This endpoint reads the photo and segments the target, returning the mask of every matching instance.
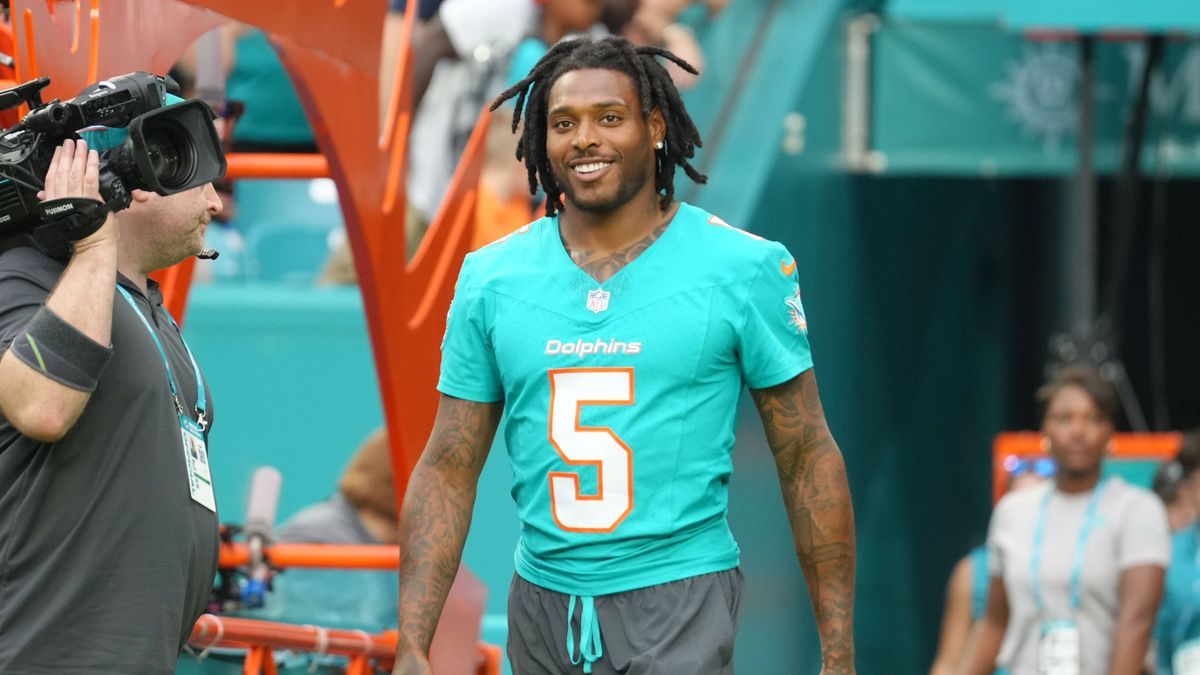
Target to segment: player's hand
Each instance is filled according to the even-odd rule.
[[[402,651],[397,653],[397,658],[394,667],[392,671],[392,675],[433,675],[433,670],[428,659],[425,655],[412,651]]]
[[[89,149],[85,141],[68,139],[55,150],[45,177],[44,189],[38,193],[39,200],[44,201],[72,197],[81,197],[103,201],[99,191],[99,157],[97,152]],[[74,248],[76,253],[92,248],[106,246],[115,246],[119,238],[119,231],[114,216],[110,213],[101,227],[94,233],[76,242]]]

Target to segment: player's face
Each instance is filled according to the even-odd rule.
[[[1089,393],[1081,387],[1071,385],[1063,387],[1050,400],[1043,422],[1043,432],[1049,442],[1049,453],[1055,459],[1060,473],[1079,475],[1098,471],[1107,447],[1113,433],[1113,425],[1101,411]]]
[[[556,80],[548,96],[547,153],[556,180],[570,207],[591,213],[608,213],[624,205],[640,193],[654,194],[654,144],[663,138],[665,130],[660,111],[655,110],[644,120],[641,107],[632,79],[620,71],[604,69],[582,69],[565,73]]]

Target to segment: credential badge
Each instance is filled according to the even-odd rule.
[[[594,313],[598,314],[608,309],[611,292],[601,289],[588,291],[586,308]]]

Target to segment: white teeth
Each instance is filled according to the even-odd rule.
[[[600,170],[610,165],[612,162],[596,162],[577,166],[573,168],[577,173],[584,174],[589,174]]]

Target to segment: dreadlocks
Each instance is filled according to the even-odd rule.
[[[660,196],[660,207],[665,209],[674,198],[674,178],[676,167],[681,167],[692,180],[704,184],[708,179],[688,162],[702,142],[699,134],[666,70],[654,57],[667,59],[691,74],[699,74],[690,64],[665,49],[654,47],[637,47],[622,37],[607,37],[596,41],[585,38],[563,40],[552,47],[537,63],[526,78],[501,94],[491,105],[492,112],[509,99],[516,98],[512,126],[513,133],[518,130],[524,110],[526,122],[517,145],[516,158],[526,164],[531,193],[537,193],[539,182],[546,195],[546,213],[552,217],[560,208],[561,190],[554,176],[546,150],[548,97],[552,86],[562,74],[573,70],[597,68],[620,71],[630,77],[636,89],[644,120],[655,109],[661,110],[666,126],[664,148],[656,152],[655,186]]]

